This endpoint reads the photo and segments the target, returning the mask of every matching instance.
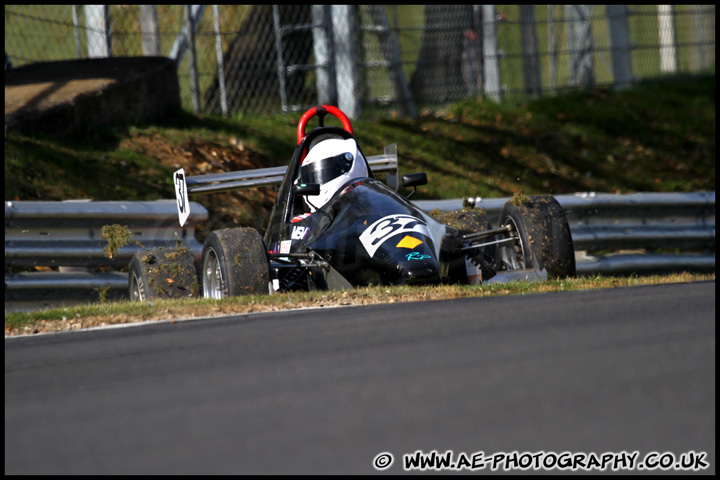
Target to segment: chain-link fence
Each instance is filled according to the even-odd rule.
[[[274,5],[232,6],[133,5],[89,6],[51,5],[5,5],[6,68],[30,63],[91,57],[161,55],[177,59],[183,106],[194,111],[215,114],[272,113],[303,110],[315,104],[336,104],[354,119],[371,106],[386,106],[411,117],[421,108],[435,109],[461,98],[483,96],[496,100],[518,96],[551,94],[562,89],[606,85],[623,88],[640,79],[678,72],[715,71],[715,7],[698,5],[507,5],[428,5],[422,6]]]

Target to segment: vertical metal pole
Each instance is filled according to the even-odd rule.
[[[223,53],[219,22],[219,13],[217,4],[212,6],[214,18],[214,27],[216,39],[216,52],[218,67],[218,75],[221,100],[221,107],[223,116],[228,116],[228,110],[225,79],[224,64]]]
[[[536,96],[542,93],[542,86],[540,76],[540,70],[534,10],[534,6],[530,5],[519,5],[521,36],[523,55],[523,66],[525,85],[525,93],[531,96]]]
[[[316,84],[318,99],[318,104],[336,105],[337,101],[337,95],[335,59],[332,28],[331,5],[311,5],[312,22],[314,26],[312,30],[313,38],[313,46],[316,65]]]
[[[715,50],[716,46],[715,37],[715,21],[716,17],[714,5],[704,5],[699,7],[704,11],[701,12],[701,17],[703,37],[701,39],[703,52],[703,60],[704,58],[703,68],[714,66],[715,62]]]
[[[401,106],[404,115],[414,119],[417,118],[417,113],[411,98],[410,92],[402,66],[399,48],[391,31],[388,19],[383,5],[369,5],[371,16],[376,27],[379,27],[378,32],[380,43],[389,66],[390,77],[393,83],[396,95]]]
[[[698,30],[702,32],[702,35],[700,39],[700,47],[702,50],[703,63],[700,67],[704,69],[715,65],[715,5],[701,5],[697,7],[699,11],[698,11],[700,26]]]
[[[658,29],[660,48],[660,70],[664,73],[673,73],[677,71],[677,56],[673,8],[673,5],[658,5]]]
[[[496,15],[494,5],[483,5],[483,41],[484,71],[484,90],[486,95],[493,100],[498,102],[502,100],[502,91],[500,65],[500,61],[496,28]]]
[[[188,34],[187,28],[182,28],[178,34],[172,47],[168,55],[169,58],[176,60],[178,67],[182,61],[186,52],[188,45],[186,38]],[[205,5],[192,5],[192,27],[196,29],[205,11]]]
[[[591,89],[595,84],[593,53],[593,43],[591,29],[591,18],[592,6],[588,5],[566,5],[566,9],[568,20],[568,48],[570,51],[570,68],[573,85]]]
[[[184,8],[185,14],[185,20],[187,33],[188,49],[188,61],[190,85],[194,112],[198,115],[201,111],[200,104],[200,98],[198,82],[195,43],[195,29],[192,22],[191,7],[187,4]]]
[[[690,72],[698,72],[715,63],[708,60],[713,56],[707,44],[709,40],[714,40],[714,27],[712,30],[712,35],[708,35],[708,28],[706,18],[710,16],[705,14],[704,10],[712,8],[710,5],[692,5],[691,8],[692,23],[693,27],[691,36],[693,45],[690,50]],[[712,18],[715,17],[713,12]]]
[[[558,57],[557,46],[555,40],[555,24],[554,15],[555,5],[547,5],[548,29],[548,48],[550,55],[548,63],[549,63],[549,91],[553,94],[555,93],[557,85],[557,61]]]
[[[360,115],[360,100],[359,96],[360,88],[356,54],[355,49],[355,17],[352,5],[332,5],[332,14],[335,50],[336,56],[336,67],[339,108],[351,119],[357,119]]]
[[[140,22],[142,41],[142,50],[144,56],[157,56],[161,55],[158,27],[156,5],[139,5],[140,15]]]
[[[77,5],[72,5],[72,13],[74,32],[75,41],[77,57],[78,59],[82,59],[82,53],[80,33],[79,24],[79,18]]]
[[[273,5],[273,21],[275,38],[276,56],[277,72],[279,83],[279,91],[281,99],[282,112],[287,114],[288,110],[286,91],[286,74],[282,46],[282,36],[279,13],[279,9],[278,5]]]
[[[621,90],[631,86],[633,81],[631,55],[630,34],[628,20],[628,9],[627,5],[607,5],[606,9],[607,13],[610,35],[611,48],[614,82],[615,88]]]
[[[484,65],[483,64],[483,44],[484,40],[483,35],[483,14],[481,5],[473,5],[473,27],[477,40],[474,46],[476,50],[475,55],[477,58],[475,59],[474,72],[476,76],[475,81],[475,85],[473,85],[473,94],[477,96],[481,95],[483,91]]]
[[[109,9],[107,5],[85,5],[84,7],[87,29],[88,57],[93,58],[111,57],[111,41],[109,25]]]

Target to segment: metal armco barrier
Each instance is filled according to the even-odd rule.
[[[178,239],[199,258],[203,246],[194,238],[194,227],[208,217],[208,211],[200,204],[191,203],[192,213],[184,228],[179,227],[175,200],[151,202],[5,202],[5,266],[20,268],[43,266],[60,266],[59,272],[5,273],[5,309],[22,309],[25,302],[31,302],[34,308],[59,303],[87,302],[97,300],[99,289],[107,288],[107,299],[127,298],[127,272],[95,273],[95,266],[127,266],[138,245],[131,244],[119,249],[112,261],[102,253],[107,241],[100,238],[101,226],[116,224],[127,225],[133,234],[133,241],[139,241],[144,248],[175,247]],[[690,193],[644,193],[619,195],[587,193],[555,196],[566,212],[575,248],[578,274],[642,274],[674,271],[713,272],[715,268],[715,192],[694,192]],[[507,198],[491,199],[472,198],[465,200],[486,211],[494,225]],[[421,200],[414,202],[424,210],[458,210],[463,208],[463,199],[437,201]],[[654,253],[658,248],[673,253]],[[607,251],[599,256],[590,256],[597,251]]]
[[[67,201],[61,202],[5,201],[5,309],[23,309],[26,305],[35,307],[63,303],[85,303],[98,299],[102,289],[107,299],[127,298],[128,278],[126,272],[97,272],[97,267],[126,267],[135,252],[142,248],[175,247],[178,242],[190,249],[199,260],[203,246],[195,239],[195,226],[208,218],[208,211],[198,203],[191,203],[191,215],[183,228],[179,226],[175,199],[144,202],[121,202]],[[115,224],[126,225],[132,233],[131,243],[117,250],[111,260],[102,252],[109,242],[101,237],[101,227]],[[57,271],[36,271],[24,273],[6,273],[11,269],[27,269],[37,267],[59,267]]]
[[[611,194],[581,193],[570,195],[555,195],[566,213],[577,257],[577,270],[579,274],[631,274],[665,273],[673,271],[712,272],[715,268],[715,192],[693,192],[689,193],[657,193]],[[482,199],[478,197],[465,200],[488,213],[494,226],[505,202],[511,198]],[[463,209],[463,199],[435,201],[415,201],[417,205],[426,210],[437,208],[444,211]],[[670,250],[674,253],[646,253],[638,254],[637,250]],[[586,255],[585,252],[609,251],[601,256]]]

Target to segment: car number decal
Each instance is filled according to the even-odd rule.
[[[378,220],[363,231],[359,238],[369,255],[372,257],[383,242],[389,238],[397,234],[415,232],[430,237],[430,232],[425,222],[415,217],[408,215],[399,214],[397,215],[389,215]]]
[[[190,206],[188,200],[187,188],[184,169],[179,169],[173,174],[176,196],[176,200],[178,212],[180,226],[184,226],[190,213]]]

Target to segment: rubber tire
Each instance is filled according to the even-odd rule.
[[[498,249],[497,264],[499,270],[513,270],[523,268],[545,269],[549,278],[563,278],[576,276],[576,268],[573,244],[569,226],[564,211],[555,197],[547,195],[529,197],[518,203],[512,200],[506,202],[501,213],[500,226],[511,224],[516,232],[519,240],[515,245],[501,244]]]
[[[205,241],[202,252],[201,277],[203,288],[203,297],[208,298],[226,298],[243,295],[269,293],[270,274],[267,253],[263,239],[254,228],[236,228],[212,231]]]
[[[185,298],[198,296],[199,290],[198,271],[194,256],[189,250],[184,248],[176,249],[159,248],[139,251],[134,254],[129,265],[128,288],[130,301],[143,301],[166,298]]]

